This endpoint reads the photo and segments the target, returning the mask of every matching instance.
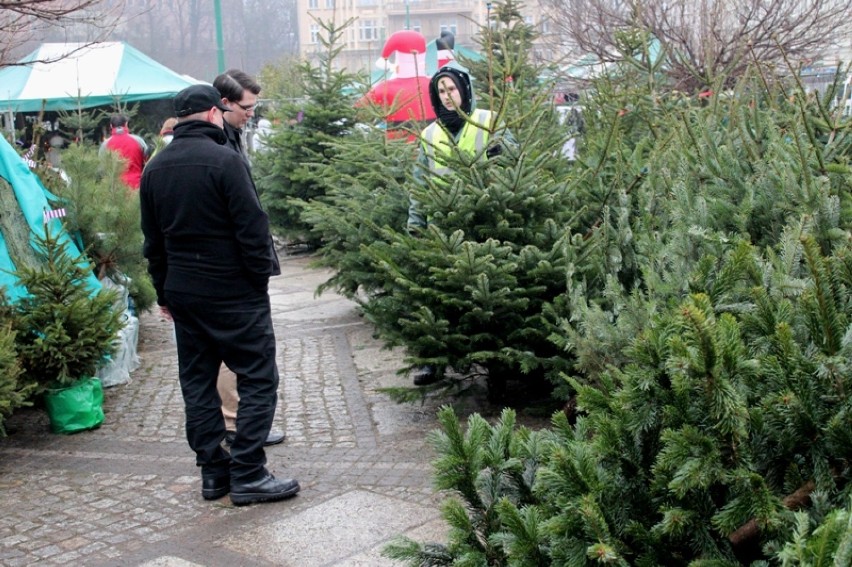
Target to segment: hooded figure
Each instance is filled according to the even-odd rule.
[[[494,116],[492,112],[476,108],[469,71],[454,61],[438,69],[429,84],[429,98],[437,119],[421,132],[418,162],[414,174],[415,179],[421,186],[426,184],[425,176],[430,175],[439,187],[447,183],[441,178],[451,173],[452,161],[447,159],[455,151],[480,159],[497,155],[504,140],[513,141],[510,133],[503,128],[494,129]],[[411,196],[409,202],[408,230],[412,234],[418,234],[427,224],[427,219],[419,209],[419,203]],[[432,366],[423,366],[412,370],[414,385],[421,386],[431,384],[442,378],[443,372]]]
[[[421,185],[425,184],[424,176],[431,174],[439,178],[449,173],[446,157],[450,155],[454,146],[460,151],[472,156],[491,158],[500,154],[504,145],[515,143],[512,133],[501,125],[495,125],[495,115],[488,110],[477,109],[470,75],[467,69],[454,61],[436,71],[429,84],[430,103],[438,118],[421,132],[418,165],[414,173],[415,180]],[[418,202],[412,198],[410,202],[408,223],[409,231],[427,226],[426,219],[418,209]]]
[[[428,172],[440,178],[450,172],[445,158],[451,154],[453,146],[470,155],[492,157],[500,153],[502,140],[513,141],[511,133],[504,129],[499,132],[494,132],[494,117],[492,112],[476,108],[469,71],[454,61],[436,71],[429,84],[429,98],[437,119],[420,133],[419,165],[415,171],[415,180],[424,185],[423,176]],[[408,224],[409,229],[426,226],[426,219],[418,210],[417,200],[410,199]],[[495,134],[499,134],[499,141],[492,140]]]
[[[440,123],[455,137],[465,123],[465,116],[470,116],[475,107],[475,101],[473,96],[471,79],[468,70],[456,63],[453,62],[440,68],[434,75],[429,84],[429,92],[430,102]],[[485,122],[486,127],[490,127],[490,123]]]

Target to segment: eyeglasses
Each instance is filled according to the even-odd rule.
[[[249,112],[254,110],[258,107],[257,103],[253,105],[244,105],[237,102],[234,102],[235,106],[236,105],[246,112]]]

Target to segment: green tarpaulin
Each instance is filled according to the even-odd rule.
[[[105,42],[89,46],[77,43],[46,43],[14,65],[0,70],[0,113],[29,112],[67,110],[112,104],[117,97],[125,103],[169,98],[184,88],[201,81],[176,73],[124,42]]]

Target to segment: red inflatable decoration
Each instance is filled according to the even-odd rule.
[[[426,73],[425,57],[426,43],[424,36],[416,31],[405,30],[393,33],[388,39],[382,51],[382,63],[388,62],[394,56],[389,79],[381,81],[372,87],[357,106],[364,106],[367,101],[385,109],[388,136],[395,138],[408,135],[409,142],[417,137],[404,129],[405,127],[424,126],[436,118],[429,100],[429,86],[430,78]]]

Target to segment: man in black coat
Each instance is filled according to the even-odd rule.
[[[145,237],[143,249],[163,314],[174,320],[179,362],[179,377],[185,404],[187,438],[202,472],[202,496],[210,501],[230,493],[234,505],[284,499],[299,492],[297,480],[277,479],[267,471],[263,445],[270,430],[276,406],[279,377],[275,361],[276,343],[272,325],[268,286],[269,277],[280,273],[266,213],[262,210],[253,181],[240,155],[224,145],[223,116],[229,111],[212,85],[194,85],[178,93],[173,101],[178,122],[172,142],[150,161],[143,174],[140,191],[142,229]],[[215,382],[222,361],[237,374],[240,399],[236,435],[229,453],[220,445],[226,431]]]
[[[213,79],[213,85],[219,93],[223,104],[231,110],[225,114],[223,126],[226,137],[226,145],[240,154],[246,164],[251,167],[245,142],[243,129],[253,116],[261,88],[255,80],[244,72],[237,69],[231,69]],[[224,367],[219,372],[218,391],[222,401],[222,411],[225,419],[226,429],[225,444],[230,445],[236,436],[236,420],[239,401],[236,376],[231,370]],[[264,443],[267,446],[283,442],[285,438],[284,433],[271,429]]]

